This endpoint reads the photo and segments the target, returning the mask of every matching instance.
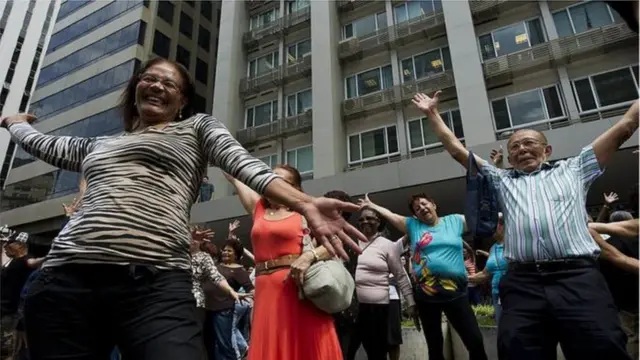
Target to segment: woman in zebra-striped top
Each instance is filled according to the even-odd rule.
[[[118,136],[83,138],[43,135],[28,124],[36,118],[23,114],[1,119],[0,124],[8,128],[14,140],[28,152],[48,163],[66,170],[82,172],[88,183],[81,207],[54,241],[41,274],[34,281],[26,300],[25,314],[32,359],[98,359],[106,357],[116,343],[126,359],[201,359],[200,335],[195,316],[195,303],[191,290],[189,243],[190,239],[189,224],[190,209],[197,196],[198,187],[209,163],[214,164],[257,191],[305,215],[317,238],[329,248],[343,254],[342,241],[357,247],[348,235],[363,236],[340,217],[340,211],[357,211],[357,206],[331,199],[311,197],[299,191],[274,174],[268,166],[251,156],[230,134],[221,122],[207,115],[193,113],[194,84],[187,70],[176,63],[162,59],[155,59],[141,66],[130,79],[121,101],[125,133]]]

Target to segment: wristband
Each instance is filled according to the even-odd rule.
[[[318,255],[315,249],[312,249],[311,252],[312,253],[314,257],[314,261],[316,262],[320,260]]]

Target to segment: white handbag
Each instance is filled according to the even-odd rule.
[[[300,298],[305,298],[309,300],[317,307],[321,310],[327,313],[332,314],[340,312],[346,309],[350,306],[355,288],[355,284],[351,275],[341,261],[336,259],[318,261],[314,263],[306,270],[303,285],[299,292]],[[303,235],[303,243],[302,252],[310,251],[314,249],[315,245],[309,230],[306,219],[302,216]]]

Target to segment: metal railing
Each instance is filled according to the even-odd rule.
[[[338,48],[339,58],[343,60],[367,56],[371,54],[378,53],[380,50],[403,46],[423,38],[433,38],[444,36],[446,32],[444,22],[444,16],[441,11],[433,14],[428,14],[397,24],[381,29],[379,29],[374,32],[340,42]]]
[[[262,26],[253,29],[246,32],[243,36],[243,41],[246,46],[252,47],[257,45],[258,41],[263,40],[270,39],[268,38],[279,36],[283,30],[284,18],[278,18],[271,22]]]
[[[455,86],[455,79],[452,71],[447,71],[442,73],[419,79],[410,82],[406,82],[398,86],[400,89],[400,99],[403,101],[407,101],[413,98],[414,95],[419,92],[430,94],[436,91],[451,88]]]
[[[310,11],[312,7],[308,6],[302,9],[301,9],[289,14],[284,17],[284,28],[289,29],[293,28],[310,20]]]
[[[268,0],[246,0],[245,4],[246,4],[248,12],[249,11],[253,11],[259,8],[265,4],[266,3],[271,1]]]
[[[517,0],[470,0],[469,4],[473,19],[475,24],[492,20],[497,18],[501,12],[507,11],[532,2],[527,1]]]
[[[356,9],[373,1],[374,0],[337,0],[336,3],[339,11],[350,11]]]
[[[356,98],[344,100],[342,106],[343,116],[348,117],[361,113],[379,109],[386,106],[391,107],[395,105],[398,101],[396,97],[396,87],[392,87]]]
[[[247,146],[259,141],[265,141],[274,139],[283,136],[289,136],[310,130],[312,126],[312,111],[309,110],[304,113],[282,119],[277,120],[261,125],[243,129],[237,132],[236,138],[242,145]]]
[[[296,62],[289,63],[281,65],[267,72],[251,77],[243,78],[240,83],[240,93],[245,96],[263,91],[263,90],[282,85],[283,83],[293,81],[310,76],[311,72],[311,56],[309,55],[304,57]]]
[[[604,52],[622,46],[627,42],[637,41],[637,36],[625,23],[609,25],[571,36],[561,38],[520,51],[485,61],[483,65],[485,79],[489,79],[507,75],[507,80],[512,77],[524,72],[530,72],[540,68],[546,68],[564,64],[584,58],[598,52]]]

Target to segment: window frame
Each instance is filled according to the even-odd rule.
[[[554,83],[549,85],[534,88],[514,93],[509,94],[505,96],[494,98],[489,101],[489,105],[491,113],[494,130],[497,134],[499,132],[512,131],[537,125],[549,123],[568,118],[565,101],[562,95],[559,83]],[[546,118],[540,120],[519,125],[513,126],[511,111],[509,105],[508,98],[530,92],[537,90],[542,101],[543,110]],[[543,91],[546,89],[555,87],[562,110],[563,115],[559,117],[550,118],[546,100]],[[505,100],[506,107],[509,118],[510,127],[502,129],[497,128],[493,106],[493,102],[500,100]]]
[[[564,11],[567,15],[569,20],[570,26],[571,24],[572,35],[577,35],[575,28],[574,22],[572,18],[571,13],[569,9],[574,7],[583,6],[588,3],[595,1],[593,0],[588,0],[569,5],[562,9],[560,9],[551,13],[552,17],[556,14]],[[605,3],[608,10],[609,15],[612,21],[612,24],[616,23],[616,19],[612,12],[611,7]],[[555,19],[554,21],[554,27],[555,25]]]
[[[592,77],[627,68],[629,70],[635,83],[635,90],[640,94],[639,86],[640,82],[633,70],[633,66],[639,66],[639,63],[638,63],[628,65],[602,71],[573,79],[571,79],[571,86],[578,108],[580,115],[584,115],[598,112],[613,108],[621,107],[632,104],[635,100],[628,101],[606,106],[600,106],[600,100],[597,95]],[[592,95],[597,107],[591,110],[583,110],[581,104],[575,85],[575,81],[585,80],[583,79],[588,79],[590,86]]]
[[[178,29],[180,34],[188,38],[189,39],[193,39],[194,32],[193,29],[195,24],[192,17],[187,13],[183,10],[180,11],[180,12]],[[185,18],[186,17],[191,23],[191,25],[188,34],[183,31],[183,18]],[[186,25],[185,28],[186,30]]]
[[[370,68],[345,77],[343,83],[343,87],[345,100],[357,99],[363,96],[375,94],[387,89],[382,86],[383,82],[382,75],[382,69],[388,66],[392,67],[391,63],[387,64]],[[364,95],[360,95],[360,92],[357,85],[357,80],[357,76],[376,69],[380,70],[379,71],[379,78],[381,86],[380,90]],[[347,88],[348,78],[356,77],[356,89],[358,93],[357,96],[350,98],[348,96]],[[391,86],[393,87],[395,85],[395,84]]]
[[[162,1],[158,1],[158,5],[157,7],[155,16],[161,19],[165,22],[173,28],[174,22],[176,8],[176,6],[172,1],[166,0],[160,0]],[[168,20],[164,18],[160,15],[161,9],[161,5],[159,4],[169,4],[171,7],[171,20]]]
[[[299,45],[304,42],[309,41],[310,45],[311,45],[311,38],[305,38],[307,39],[300,40],[291,45],[287,45],[286,49],[287,53],[286,52],[287,60],[286,64],[294,64],[298,62],[306,56],[312,55],[311,54],[311,46],[310,47],[310,51],[307,53],[303,54],[299,54]],[[289,62],[289,49],[295,46],[295,48],[296,56],[295,61]]]
[[[307,109],[306,110],[302,112],[298,112],[298,95],[304,92],[310,91],[312,95],[312,88],[310,87],[296,92],[292,94],[286,96],[285,103],[286,107],[285,112],[287,114],[284,118],[292,118],[302,114],[307,111],[312,109],[313,108],[313,104],[312,103],[311,108]],[[291,97],[295,97],[295,101],[296,109],[295,114],[290,116],[288,114],[288,110],[289,98]]]
[[[541,16],[534,16],[532,17],[526,18],[517,22],[490,30],[482,33],[476,36],[476,40],[479,54],[480,55],[481,63],[498,58],[522,51],[524,51],[532,48],[529,30],[527,22],[534,20],[539,20],[541,26],[544,39],[543,43],[549,43],[548,35],[544,26],[543,20]],[[502,55],[498,55],[495,46],[495,40],[494,33],[513,26],[517,24],[524,24],[525,31],[527,35],[528,49],[524,49],[514,52]],[[486,35],[491,35],[492,43],[494,51],[495,57],[488,59],[483,59],[480,38]]]
[[[382,12],[377,12],[366,16],[360,17],[342,25],[341,28],[341,41],[356,39],[366,39],[366,37],[360,36],[357,33],[357,31],[354,27],[354,35],[350,37],[346,37],[346,26],[350,25],[354,26],[355,22],[370,16],[374,17],[376,28],[375,32],[368,34],[363,34],[366,35],[375,36],[376,32],[380,30],[380,27],[378,23],[378,16],[382,14],[386,15],[386,11],[380,11]],[[387,22],[387,27],[389,27],[388,20]]]
[[[308,5],[304,7],[300,8],[299,6],[296,10],[292,11],[291,10],[291,4],[299,3],[299,0],[287,0],[286,2],[285,0],[286,10],[287,14],[293,14],[297,12],[308,7],[310,7],[310,1],[306,2]]]
[[[313,154],[313,144],[308,144],[310,145],[306,145],[295,147],[296,148],[287,149],[285,152],[285,159],[284,163],[289,165],[289,152],[294,151],[296,152],[296,160],[294,165],[291,166],[294,166],[297,170],[298,168],[298,152],[300,149],[311,148],[312,158],[312,170],[308,171],[300,172],[300,175],[305,175],[312,174],[314,173]]]
[[[410,22],[415,19],[420,17],[422,16],[419,16],[411,18],[409,17],[408,8],[408,3],[411,1],[406,1],[402,3],[394,6],[393,7],[392,9],[394,24],[401,24]],[[401,8],[399,7],[404,7],[407,20],[406,21],[398,22],[398,20],[396,14],[396,9]],[[419,0],[420,2],[429,1],[431,2],[433,11],[429,14],[424,14],[427,15],[432,15],[436,13],[437,13],[437,11],[435,7],[435,0]],[[445,1],[447,0],[443,0],[441,1]]]
[[[400,140],[398,136],[398,130],[396,124],[387,124],[351,134],[347,135],[346,143],[347,147],[347,165],[353,165],[360,164],[381,159],[387,158],[391,156],[395,156],[400,154]],[[361,135],[369,132],[373,132],[380,129],[384,129],[385,141],[385,148],[386,154],[370,157],[365,159],[362,155],[362,144]],[[360,159],[355,161],[351,160],[350,138],[353,136],[359,136],[359,143]],[[387,129],[395,126],[396,130],[396,135],[398,151],[391,153],[389,151],[388,133]]]
[[[435,148],[443,145],[441,141],[429,144],[424,144],[424,129],[422,120],[426,119],[426,115],[421,117],[413,117],[405,121],[405,125],[407,137],[408,152],[424,150]],[[411,140],[411,132],[408,124],[415,121],[419,121],[420,125],[421,133],[421,138],[424,145],[412,149]],[[460,116],[462,120],[460,108],[453,108],[442,111],[440,111],[440,114],[447,113],[449,114],[449,124],[446,124],[449,128],[455,135],[455,128],[453,122],[453,118],[452,113],[456,111],[460,112]],[[464,136],[460,138],[456,137],[459,141],[464,141],[465,137]]]
[[[274,99],[274,100],[267,101],[257,104],[251,106],[245,107],[244,114],[245,121],[244,124],[244,129],[248,129],[253,128],[267,124],[272,123],[278,120],[276,117],[275,119],[273,115],[274,113],[273,104],[276,103],[276,116],[277,114],[278,99]],[[263,105],[267,104],[270,103],[271,105],[271,120],[267,123],[262,124],[258,125],[255,125],[255,108]],[[254,109],[254,113],[253,124],[251,127],[247,126],[248,122],[248,110],[250,109]]]
[[[278,165],[280,156],[279,156],[277,152],[276,153],[272,153],[261,156],[256,156],[257,159],[264,162],[266,164],[271,168],[273,168]],[[267,164],[263,159],[268,157],[271,163],[272,158],[275,157],[275,164]]]
[[[446,69],[445,64],[443,53],[443,48],[449,48],[449,45],[435,48],[407,57],[403,59],[399,60],[400,78],[401,83],[405,83],[412,82],[417,81],[435,76],[435,75],[418,78],[415,77],[416,71],[415,61],[415,57],[424,55],[439,49],[440,54],[440,58],[442,62],[442,66],[444,70],[440,73],[438,75],[454,69]],[[402,63],[408,59],[412,59],[412,65],[414,78],[407,82],[405,82],[404,77],[402,71]]]
[[[249,18],[249,31],[259,29],[270,24],[274,22],[278,19],[279,15],[279,7],[275,7],[277,8],[272,8],[259,13],[251,16]],[[267,24],[260,24],[255,27],[253,27],[252,20],[254,18],[259,18],[264,14],[269,13],[267,12],[271,12],[273,13],[273,17],[271,21]]]
[[[255,78],[262,75],[266,73],[260,73],[260,75],[257,71],[257,61],[262,58],[271,55],[278,54],[278,61],[272,61],[273,70],[280,66],[280,60],[279,49],[273,51],[248,60],[247,63],[247,78]],[[256,74],[252,76],[250,72],[251,68],[251,63],[255,61],[256,63]]]

